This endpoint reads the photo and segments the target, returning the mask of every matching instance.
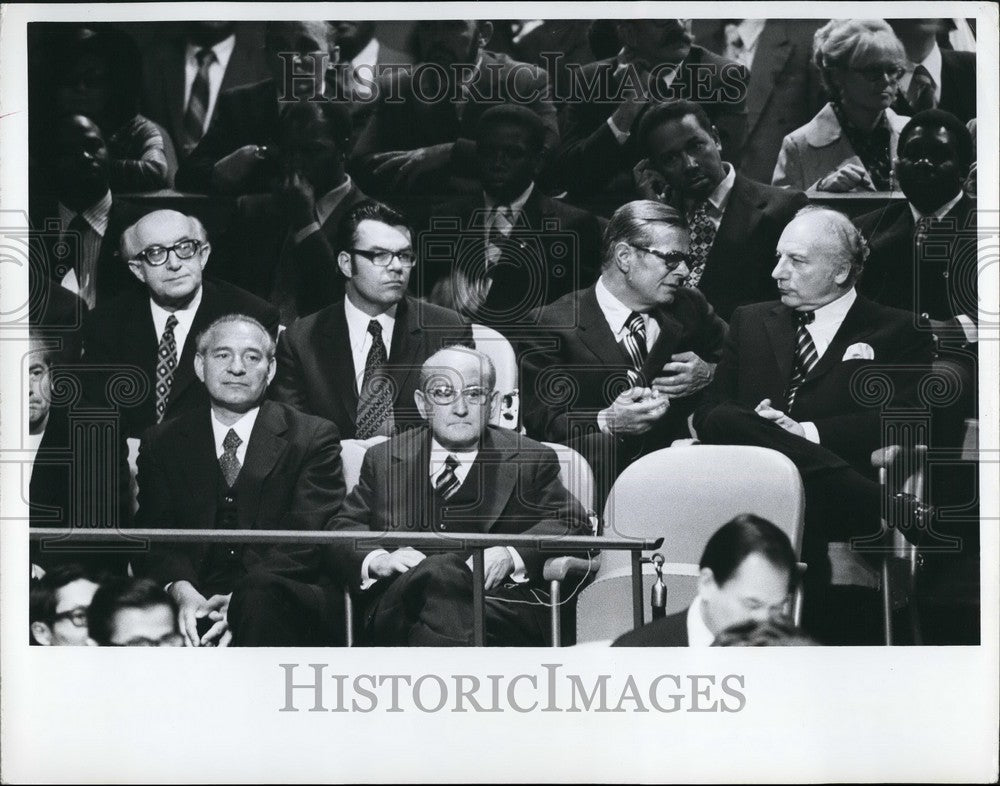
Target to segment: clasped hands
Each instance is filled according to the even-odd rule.
[[[404,547],[394,551],[375,555],[368,564],[368,573],[372,578],[381,579],[388,578],[396,574],[405,573],[425,559],[425,554],[411,547]],[[501,545],[484,549],[484,586],[487,591],[497,588],[510,576],[515,567],[513,559],[508,549]],[[472,557],[466,563],[472,571]]]
[[[182,580],[171,583],[168,591],[178,606],[178,623],[186,646],[212,646],[227,647],[233,639],[228,624],[228,608],[233,593],[225,595],[218,594],[206,599],[189,581]],[[215,623],[199,638],[198,631],[198,620],[206,617]]]

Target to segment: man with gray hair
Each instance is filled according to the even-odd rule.
[[[121,238],[121,258],[146,291],[138,288],[101,303],[87,317],[84,327],[84,357],[86,366],[100,366],[100,373],[85,374],[89,400],[99,404],[107,402],[106,381],[112,367],[132,367],[146,378],[146,395],[119,407],[128,437],[137,437],[150,426],[183,411],[198,408],[208,401],[203,387],[195,384],[194,364],[195,336],[220,315],[236,312],[245,313],[261,322],[272,336],[277,336],[278,312],[272,305],[230,284],[202,279],[212,248],[199,219],[171,210],[158,210],[144,216],[124,231]]]
[[[671,444],[674,438],[687,436],[687,418],[698,402],[700,392],[711,379],[722,349],[726,327],[699,290],[683,286],[689,272],[689,233],[683,217],[675,208],[656,201],[638,200],[620,207],[613,215],[602,239],[602,273],[594,286],[568,294],[540,311],[537,340],[527,340],[525,348],[525,383],[521,389],[528,435],[575,446],[592,462],[601,503],[615,477],[635,458]]]
[[[283,404],[264,400],[266,389],[275,372],[275,340],[260,322],[244,314],[229,314],[214,320],[198,337],[193,370],[204,386],[210,402],[150,429],[144,437],[138,460],[139,507],[137,525],[147,528],[303,530],[320,529],[338,509],[345,495],[338,432],[333,424]],[[133,563],[137,574],[155,579],[177,603],[179,628],[186,645],[288,646],[334,644],[340,634],[333,586],[320,584],[319,549],[311,546],[284,546],[252,543],[217,543],[152,544],[147,554]]]
[[[334,530],[438,532],[457,547],[461,533],[557,535],[590,535],[587,513],[559,481],[559,462],[551,449],[515,432],[488,425],[500,402],[492,362],[480,352],[456,344],[434,353],[422,366],[420,388],[414,392],[416,406],[427,423],[368,449],[358,483],[328,527]],[[471,551],[454,549],[426,554],[409,546],[391,551],[371,547],[372,536],[351,544],[331,548],[328,554],[333,572],[343,584],[359,594],[366,643],[378,645],[457,646],[471,644],[473,623]],[[558,551],[498,546],[485,549],[486,644],[539,646],[546,643],[547,593],[542,573],[545,559]]]
[[[916,384],[930,365],[932,350],[930,334],[916,330],[912,314],[881,306],[857,294],[855,286],[869,252],[863,238],[847,217],[829,208],[808,207],[799,211],[783,232],[777,246],[777,264],[772,272],[781,300],[739,307],[734,313],[724,351],[704,403],[695,414],[694,426],[702,442],[755,445],[777,450],[790,458],[801,472],[806,496],[806,529],[804,547],[812,584],[829,572],[825,545],[831,540],[878,533],[882,491],[871,475],[871,453],[883,445],[883,409],[913,406]],[[929,523],[930,511],[907,494],[889,500],[900,531],[913,540]],[[868,387],[873,384],[888,388],[890,400],[875,402]]]

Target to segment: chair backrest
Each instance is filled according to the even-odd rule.
[[[503,335],[494,329],[483,325],[473,324],[471,328],[476,349],[489,357],[493,362],[497,376],[495,388],[501,393],[501,405],[492,424],[514,430],[519,429],[519,384],[517,358],[512,345]]]
[[[560,481],[580,503],[592,518],[592,523],[596,525],[596,516],[594,509],[595,501],[595,484],[593,472],[588,462],[582,455],[572,448],[556,443],[545,442],[544,444],[555,451],[560,465]],[[594,530],[596,535],[596,526]]]
[[[797,556],[801,553],[804,497],[800,475],[790,459],[775,451],[759,447],[699,445],[661,449],[641,458],[628,467],[614,483],[604,511],[605,533],[619,537],[663,537],[664,573],[683,578],[669,580],[667,614],[686,608],[696,595],[698,567],[706,542],[719,527],[740,513],[752,513],[771,521],[787,534]],[[614,638],[632,627],[630,556],[626,551],[605,551],[594,583],[583,591],[578,602],[578,641]],[[653,566],[644,566],[646,590],[653,582]],[[650,619],[650,608],[646,599],[646,618]]]
[[[346,488],[348,493],[356,486],[360,476],[361,468],[365,453],[369,447],[386,440],[387,436],[376,436],[365,440],[355,439],[341,440],[341,457]]]

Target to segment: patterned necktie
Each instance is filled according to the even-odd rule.
[[[178,323],[176,316],[172,314],[168,317],[158,348],[156,371],[156,417],[157,423],[162,421],[169,397],[173,375],[178,360],[176,343],[173,331]]]
[[[498,263],[503,254],[502,243],[510,234],[513,227],[511,216],[511,208],[506,205],[497,205],[493,210],[488,220],[487,246],[486,253],[486,269],[488,270],[494,265]]]
[[[796,346],[794,367],[788,390],[786,414],[791,411],[796,397],[797,391],[818,361],[818,354],[811,336],[806,326],[815,320],[815,312],[795,312],[794,317],[796,324]]]
[[[632,362],[633,368],[628,370],[628,376],[632,385],[636,385],[639,379],[639,373],[647,355],[646,338],[646,329],[642,314],[632,311],[626,323],[627,332],[623,339],[624,347]]]
[[[441,498],[446,500],[451,497],[460,486],[460,482],[456,473],[459,463],[452,454],[448,454],[445,460],[444,466],[435,480],[434,485],[435,491]]]
[[[183,125],[185,136],[184,144],[185,150],[189,151],[195,147],[203,135],[210,97],[209,78],[209,69],[216,59],[213,49],[204,48],[195,53],[198,64],[198,70],[195,76],[183,121]]]
[[[907,100],[914,113],[933,108],[934,104],[935,83],[928,71],[923,65],[917,65],[914,70],[907,93]]]
[[[707,214],[707,200],[700,203],[690,216],[689,221],[690,240],[689,263],[690,274],[684,284],[689,287],[696,288],[703,274],[707,258],[714,242],[716,231],[715,225]]]
[[[366,439],[381,433],[388,433],[382,429],[391,430],[391,413],[393,401],[392,384],[384,370],[387,360],[387,352],[382,337],[382,326],[377,320],[371,319],[368,326],[368,331],[372,336],[372,344],[367,357],[356,419],[356,439]]]
[[[241,438],[236,434],[235,430],[230,429],[224,438],[223,445],[224,451],[219,460],[221,469],[227,484],[230,488],[233,487],[239,475],[241,469],[241,465],[236,453],[237,449],[242,443]]]

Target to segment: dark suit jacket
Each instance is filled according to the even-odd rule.
[[[482,309],[470,315],[473,321],[500,328],[527,323],[530,312],[568,293],[592,284],[598,277],[601,233],[598,221],[592,214],[545,196],[536,187],[528,198],[509,237],[498,244],[504,254],[490,269],[492,284]],[[449,278],[456,268],[473,277],[483,276],[485,253],[485,227],[490,217],[482,195],[468,197],[437,208],[425,230],[418,238],[420,264],[414,272],[415,289],[426,296],[440,280]]]
[[[820,110],[826,101],[818,70],[811,62],[813,35],[826,21],[821,19],[768,19],[758,39],[752,64],[746,102],[748,131],[745,146],[739,156],[741,174],[758,181],[770,183],[781,144],[785,136],[806,123]],[[725,55],[725,20],[694,20],[693,31],[698,42],[716,54]]]
[[[941,97],[937,108],[952,113],[964,123],[977,116],[976,91],[976,54],[971,52],[948,50],[941,50],[942,59],[941,80]],[[900,91],[891,107],[899,114],[910,116],[914,114],[904,94]]]
[[[320,530],[342,503],[345,493],[338,435],[334,426],[324,420],[303,414],[286,405],[265,401],[261,407],[247,446],[245,459],[235,487],[235,517],[218,516],[220,501],[218,464],[208,406],[200,407],[150,429],[143,438],[138,460],[139,506],[136,523],[142,528],[214,529],[218,528]],[[164,583],[187,579],[205,596],[233,591],[234,583],[251,571],[264,571],[305,582],[318,581],[319,550],[310,546],[280,546],[247,543],[238,545],[188,544],[152,546],[147,558],[141,562],[141,573]]]
[[[635,132],[641,117],[632,126],[632,135],[621,146],[606,123],[620,102],[619,94],[625,79],[624,72],[615,78],[617,58],[610,58],[585,65],[575,76],[575,85],[580,96],[566,103],[561,122],[562,144],[556,158],[557,180],[569,191],[571,199],[601,198],[616,206],[635,197],[632,169],[643,156]],[[746,137],[747,121],[746,99],[749,76],[745,68],[694,45],[671,86],[671,97],[693,100],[702,106],[719,132],[724,158],[736,165]]]
[[[131,524],[130,479],[125,438],[115,431],[102,428],[100,421],[88,417],[85,411],[70,412],[66,406],[52,406],[44,433],[34,460],[29,489],[30,504],[29,513],[31,527],[127,527]],[[38,540],[30,543],[31,561],[47,570],[60,564],[79,563],[97,574],[107,572],[123,575],[129,555],[124,549],[126,544],[118,543],[66,551],[63,547],[68,544],[46,543],[44,550]],[[100,456],[102,460],[94,461],[94,456]]]
[[[155,371],[160,337],[156,335],[147,291],[126,293],[96,309],[86,318],[84,359],[86,376],[85,391],[91,403],[108,406],[116,403],[109,400],[108,377],[110,371],[122,372],[129,366],[132,375],[139,374],[138,391],[145,391],[136,402],[134,394],[122,393],[128,400],[119,407],[127,436],[136,437],[155,422]],[[218,317],[232,313],[241,313],[254,317],[264,325],[273,336],[277,336],[278,314],[273,306],[227,283],[204,280],[201,302],[175,368],[165,419],[192,409],[202,409],[208,400],[207,391],[195,376],[193,362],[197,334]]]
[[[283,332],[278,344],[277,371],[269,392],[270,398],[290,404],[301,411],[322,417],[336,424],[343,439],[354,438],[358,399],[355,370],[350,345],[343,300],[339,300],[315,314],[299,319]],[[389,371],[395,383],[394,413],[396,425],[403,428],[421,422],[414,403],[414,392],[419,385],[420,367],[427,358],[443,346],[456,343],[472,346],[471,329],[453,312],[406,297],[397,307],[396,321],[389,353]]]
[[[188,41],[182,36],[173,36],[144,52],[144,72],[143,113],[168,131],[178,152],[181,157],[185,140],[184,123],[185,54]],[[233,88],[257,82],[268,77],[266,65],[257,41],[249,35],[247,30],[238,26],[233,50],[224,73],[219,94]],[[218,112],[218,100],[209,123],[210,128]]]
[[[855,219],[855,223],[869,239],[870,253],[860,285],[861,291],[876,302],[920,314],[925,312],[931,319],[947,321],[962,313],[978,323],[978,274],[976,201],[964,195],[940,222],[935,222],[925,238],[918,242],[912,213],[908,202],[894,203]],[[956,326],[957,337],[964,336]]]
[[[689,647],[689,642],[687,628],[687,619],[688,609],[651,622],[622,635],[613,642],[612,647],[651,647],[655,646],[678,647]]]
[[[354,184],[324,223],[319,231],[308,236],[299,244],[295,244],[286,220],[271,194],[246,195],[236,200],[236,210],[228,229],[213,257],[213,274],[259,297],[290,306],[282,311],[282,323],[289,325],[296,316],[308,315],[343,297],[345,281],[336,263],[335,237],[341,221],[352,206],[369,198]]]
[[[627,372],[631,365],[628,355],[614,337],[597,300],[594,286],[561,298],[542,310],[538,324],[546,332],[537,342],[525,341],[522,396],[527,433],[537,439],[562,443],[573,437],[577,428],[595,426],[598,412],[609,406],[621,391],[629,386]],[[660,373],[675,352],[693,351],[708,362],[716,362],[721,355],[726,326],[699,291],[685,288],[677,291],[674,302],[653,312],[661,330],[641,370],[647,384]],[[648,443],[666,448],[673,438],[685,435],[687,415],[701,396],[697,395],[673,400],[667,414],[645,437]]]
[[[912,314],[878,305],[859,295],[829,346],[797,392],[790,416],[797,421],[812,421],[816,426],[823,446],[869,473],[871,452],[882,445],[882,410],[890,403],[899,406],[914,405],[914,386],[923,371],[929,369],[932,347],[930,334],[916,331]],[[793,370],[796,340],[792,310],[778,301],[741,307],[734,312],[722,357],[703,403],[695,413],[695,430],[716,403],[733,402],[753,408],[767,397],[776,409],[787,412],[786,392]],[[874,360],[843,359],[847,349],[857,343],[865,343],[873,350]],[[887,401],[883,401],[883,379],[889,375]]]
[[[545,153],[555,150],[559,137],[555,110],[550,100],[547,76],[539,67],[515,62],[506,55],[483,51],[481,68],[470,85],[470,93],[460,117],[450,95],[437,102],[421,101],[415,94],[409,73],[403,72],[394,75],[380,90],[381,98],[367,127],[358,140],[353,153],[351,172],[364,190],[379,198],[386,199],[399,195],[388,177],[373,175],[372,156],[387,151],[410,150],[443,143],[455,143],[446,171],[429,174],[414,186],[414,192],[442,195],[457,191],[467,193],[479,187],[474,155],[477,124],[482,114],[489,108],[509,101],[522,104],[538,114],[546,128]],[[517,95],[531,100],[517,101]]]
[[[96,268],[96,306],[124,292],[136,292],[142,287],[119,256],[119,242],[122,232],[137,221],[147,212],[126,201],[113,197],[108,222],[99,253]],[[59,214],[56,200],[38,203],[31,213],[31,224],[34,230],[32,241],[38,243],[37,251],[44,263],[48,275],[57,285],[78,260],[76,243],[70,243],[68,253],[64,251],[61,242],[62,238],[58,226]],[[48,222],[55,222],[53,229],[48,227]]]
[[[79,360],[82,350],[82,329],[85,315],[88,309],[82,298],[49,279],[45,274],[40,275],[32,268],[29,272],[29,323],[33,331],[45,339],[52,339],[61,343],[60,359],[70,362]]]
[[[483,438],[477,460],[482,465],[481,483],[475,506],[445,508],[441,518],[448,532],[549,535],[589,535],[590,527],[585,511],[559,480],[559,463],[552,449],[507,429],[489,426]],[[430,430],[425,427],[411,430],[370,448],[365,455],[358,484],[327,528],[334,530],[357,530],[369,532],[427,531],[432,523],[429,466],[431,442]],[[362,543],[358,546],[336,546],[328,552],[334,571],[347,587],[360,588],[363,558],[376,546]],[[560,553],[551,549],[518,549],[531,584],[544,587],[542,572],[545,560]],[[387,582],[378,582],[375,591]]]
[[[266,79],[259,82],[230,89],[220,93],[216,103],[214,119],[208,131],[187,159],[180,164],[175,182],[178,190],[202,193],[212,193],[211,176],[215,163],[244,145],[267,145],[273,143],[278,125],[278,110],[277,89],[272,79]],[[263,171],[265,167],[259,166],[256,173],[243,184],[240,193],[262,192],[267,190]]]
[[[775,263],[775,248],[781,233],[798,210],[808,204],[808,199],[802,192],[766,185],[737,174],[724,213],[707,259],[705,271],[698,285],[719,316],[728,320],[736,306],[773,299],[775,292],[775,283],[770,275]]]

